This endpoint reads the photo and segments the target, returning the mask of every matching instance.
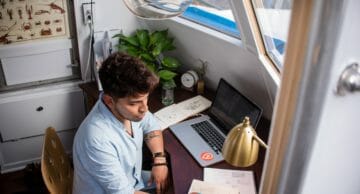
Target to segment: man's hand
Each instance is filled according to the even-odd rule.
[[[156,192],[157,194],[161,194],[165,192],[168,186],[168,167],[165,165],[162,165],[158,166],[153,166],[152,169],[151,175],[151,179],[150,179],[148,184],[150,184],[153,182],[155,182],[156,186]]]

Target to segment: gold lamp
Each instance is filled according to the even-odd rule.
[[[253,127],[251,126],[249,117],[245,117],[242,123],[238,124],[233,128],[231,130],[227,136],[222,149],[222,154],[225,160],[229,163],[234,166],[241,167],[247,167],[253,165],[256,161],[258,157],[259,144],[266,148],[268,147],[257,135]]]

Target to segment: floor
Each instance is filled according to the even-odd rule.
[[[41,173],[40,164],[32,164],[27,166],[24,170],[8,173],[0,174],[0,194],[48,194],[46,187],[42,179]],[[172,184],[166,194],[173,194]],[[145,162],[144,165],[148,169],[152,168]]]
[[[23,170],[18,171],[9,173],[1,174],[0,175],[0,193],[3,194],[44,194],[48,193],[48,192],[43,182],[41,175],[40,165],[38,164],[33,164],[29,165]]]

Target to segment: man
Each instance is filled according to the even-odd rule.
[[[122,53],[113,53],[109,58],[104,61],[99,71],[100,80],[103,88],[103,92],[89,114],[80,126],[75,136],[73,148],[74,172],[73,194],[99,194],[106,193],[129,194],[134,194],[146,193],[139,190],[152,183],[156,185],[156,193],[160,193],[164,191],[166,187],[168,171],[164,150],[162,133],[152,114],[148,110],[147,104],[149,93],[155,88],[158,83],[158,78],[150,71],[145,66],[143,62],[138,59]],[[141,168],[142,164],[142,143],[144,139],[149,149],[153,154],[153,165],[150,180],[143,180]]]

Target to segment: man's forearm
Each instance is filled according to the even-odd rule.
[[[149,149],[152,153],[152,154],[162,152],[160,153],[164,153],[164,147],[162,131],[161,130],[158,130],[145,134],[144,139]]]
[[[168,183],[167,179],[168,173],[167,163],[164,150],[163,137],[161,129],[156,131],[153,131],[149,133],[144,136],[144,139],[146,143],[153,155],[153,159],[152,176],[150,182],[154,182],[156,185],[156,193],[163,193],[167,188]]]

